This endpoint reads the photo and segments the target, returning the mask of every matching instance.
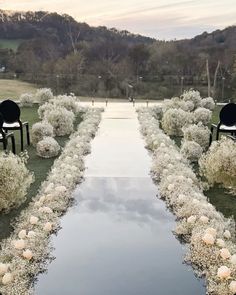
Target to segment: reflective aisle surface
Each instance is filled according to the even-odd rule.
[[[149,175],[151,159],[144,147],[144,143],[138,130],[139,126],[134,109],[131,105],[115,104],[109,106],[103,117],[99,132],[92,144],[92,153],[86,158],[86,167],[85,180],[77,189],[74,194],[76,202],[63,218],[61,224],[62,228],[52,241],[55,248],[53,254],[56,259],[49,265],[48,272],[40,275],[35,287],[35,294],[40,295],[143,295],[205,295],[204,282],[195,277],[191,268],[183,264],[185,249],[175,238],[172,232],[175,226],[174,216],[166,209],[164,202],[156,197],[157,188],[153,183]]]

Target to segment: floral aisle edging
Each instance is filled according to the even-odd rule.
[[[24,295],[32,293],[32,279],[41,271],[45,269],[45,264],[50,254],[50,246],[49,239],[51,234],[56,232],[59,228],[59,218],[66,210],[70,203],[72,193],[78,183],[82,181],[84,166],[84,156],[90,152],[90,142],[95,135],[97,131],[101,118],[102,109],[87,109],[79,126],[76,132],[72,134],[62,153],[59,158],[55,161],[46,181],[42,183],[40,191],[27,208],[23,211],[15,224],[14,231],[10,237],[3,242],[0,254],[0,293],[6,295],[14,295],[19,294]]]
[[[202,156],[199,161],[200,174],[206,178],[210,186],[212,186],[216,183],[220,184],[233,195],[236,195],[236,142],[231,139],[226,137],[222,137],[221,139],[212,143],[208,151],[204,154]]]
[[[229,295],[236,294],[236,256],[235,233],[235,225],[233,219],[227,219],[209,203],[203,193],[202,186],[192,169],[189,162],[180,152],[178,148],[169,136],[165,135],[159,127],[159,122],[154,118],[154,114],[152,109],[143,108],[138,110],[138,115],[141,126],[141,131],[147,141],[147,147],[153,152],[153,163],[152,172],[154,180],[158,181],[161,196],[177,217],[177,226],[175,232],[178,237],[185,240],[189,245],[189,250],[185,260],[190,261],[199,276],[204,275],[206,278],[208,294],[221,295]]]

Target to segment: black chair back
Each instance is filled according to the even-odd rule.
[[[225,125],[228,126],[232,126],[236,125],[236,104],[234,103],[230,103],[226,105],[225,105],[220,112],[220,116],[219,114],[220,119],[220,123]]]
[[[19,107],[14,101],[10,100],[4,100],[0,105],[0,113],[2,114],[4,121],[5,122],[10,124],[11,123],[17,122],[20,120],[20,116],[21,112]]]
[[[0,130],[2,128],[4,121],[2,114],[0,112]]]
[[[4,121],[2,114],[0,112],[0,133],[2,136],[4,132],[2,128]]]

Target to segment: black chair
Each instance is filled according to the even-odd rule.
[[[25,126],[26,130],[27,140],[27,144],[30,145],[29,124],[28,122],[21,122],[20,117],[21,112],[19,107],[14,101],[10,100],[4,100],[0,105],[0,113],[2,114],[4,121],[2,129],[7,132],[9,131],[18,130],[20,131],[21,143],[21,151],[25,150],[24,149],[24,134],[23,129]]]
[[[211,127],[210,140],[210,144],[211,144],[213,137],[214,130],[216,129],[216,140],[220,139],[219,138],[219,134],[222,133],[230,133],[232,137],[236,135],[236,104],[232,103],[229,103],[222,108],[219,115],[220,119],[219,123],[216,125],[217,124],[212,124]]]
[[[14,133],[11,132],[9,133],[4,132],[3,128],[2,130],[3,123],[4,125],[4,120],[2,115],[0,113],[0,142],[4,143],[3,144],[3,149],[6,150],[8,145],[8,139],[11,138],[12,150],[12,151],[15,155],[16,152],[15,147],[15,142]]]

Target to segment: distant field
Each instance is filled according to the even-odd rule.
[[[0,79],[0,100],[6,99],[7,98],[18,99],[19,97],[22,93],[31,92],[35,92],[37,88],[37,86],[33,84],[28,83],[17,80],[12,80]]]
[[[10,39],[0,39],[0,48],[6,48],[11,49],[15,51],[16,51],[18,47],[24,40],[20,39],[8,40]]]

